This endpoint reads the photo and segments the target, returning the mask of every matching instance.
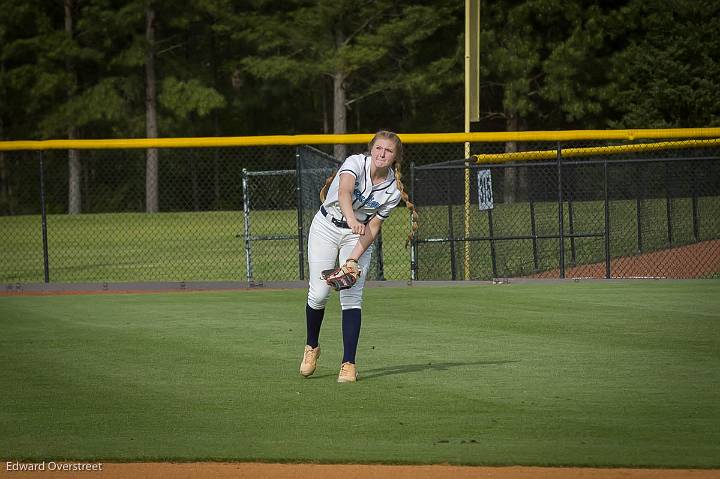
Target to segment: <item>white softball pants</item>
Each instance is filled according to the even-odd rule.
[[[354,233],[349,229],[338,227],[318,211],[313,220],[308,234],[308,249],[309,277],[308,305],[314,309],[324,309],[332,289],[321,277],[321,271],[328,269],[332,269],[338,264],[343,264],[350,255],[360,236]],[[339,291],[342,310],[361,308],[363,289],[372,254],[373,244],[358,259],[359,267],[362,273],[353,287]]]

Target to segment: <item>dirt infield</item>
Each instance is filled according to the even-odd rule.
[[[720,240],[710,240],[689,245],[665,249],[637,255],[612,259],[610,265],[612,278],[666,278],[681,279],[704,278],[720,272]],[[565,267],[565,278],[604,278],[606,265],[602,262],[574,267]],[[549,270],[529,277],[533,278],[559,278],[559,270]]]
[[[0,478],[35,479],[64,479],[78,477],[105,479],[144,478],[149,479],[189,479],[193,478],[224,479],[236,478],[245,479],[295,479],[299,478],[328,479],[490,479],[612,479],[616,478],[633,479],[720,479],[720,470],[656,469],[628,469],[509,467],[475,467],[440,465],[416,466],[384,465],[336,465],[302,464],[234,463],[133,463],[121,464],[109,463],[101,464],[38,462],[37,467],[44,467],[44,470],[18,471],[12,468],[31,465],[5,462],[0,469]]]

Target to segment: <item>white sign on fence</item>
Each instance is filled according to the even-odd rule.
[[[485,170],[478,170],[477,174],[478,194],[479,210],[488,210],[493,208],[493,199],[492,188],[491,171],[487,169]]]

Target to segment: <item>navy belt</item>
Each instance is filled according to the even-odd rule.
[[[347,223],[346,221],[336,219],[336,218],[331,215],[325,210],[324,206],[321,205],[320,210],[321,213],[326,217],[335,225],[338,227],[342,228],[351,229]]]

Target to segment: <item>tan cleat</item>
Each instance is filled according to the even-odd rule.
[[[357,373],[355,364],[348,362],[344,362],[341,366],[337,382],[340,383],[348,383],[357,381]]]
[[[303,359],[300,366],[300,374],[305,377],[309,377],[315,372],[317,365],[317,360],[320,355],[320,347],[313,348],[307,344],[304,350],[304,354]]]

